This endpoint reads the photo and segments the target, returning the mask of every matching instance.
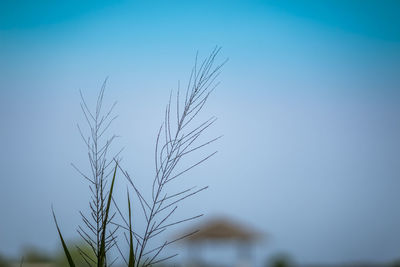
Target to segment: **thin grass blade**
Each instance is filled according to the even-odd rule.
[[[52,211],[55,223],[58,231],[63,248],[64,252],[66,256],[70,267],[75,267],[75,265],[64,240],[63,238],[57,222],[55,214],[53,208]],[[22,266],[22,263],[21,264]]]
[[[134,267],[135,265],[135,258],[133,244],[132,224],[131,217],[131,208],[129,194],[128,192],[128,200],[129,218],[129,231],[130,239],[129,244],[130,248],[129,253],[129,262],[128,267]]]
[[[111,185],[106,208],[104,220],[102,223],[102,234],[99,255],[98,267],[104,267],[106,255],[105,243],[106,235],[106,228],[108,220],[109,210],[111,205],[113,189],[117,170],[118,164],[117,162],[116,164]]]

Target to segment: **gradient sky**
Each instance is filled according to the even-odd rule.
[[[135,175],[144,186],[153,174],[153,152],[155,137],[170,90],[176,88],[178,80],[186,82],[197,50],[205,57],[215,45],[223,46],[219,60],[230,58],[220,78],[221,84],[212,97],[205,113],[220,118],[209,135],[223,134],[224,138],[212,147],[219,151],[216,157],[191,173],[189,184],[209,185],[211,189],[181,207],[183,216],[201,212],[211,215],[223,213],[245,222],[267,233],[268,239],[259,250],[259,262],[275,252],[288,252],[298,262],[388,261],[400,258],[400,193],[400,16],[400,4],[395,1],[260,1],[57,1],[0,1],[0,212],[0,253],[16,256],[27,246],[31,244],[52,252],[58,241],[49,206],[54,205],[66,237],[73,240],[79,219],[78,210],[84,209],[89,193],[87,185],[70,166],[71,161],[86,167],[85,150],[75,125],[82,120],[79,107],[79,88],[89,98],[93,100],[105,77],[109,77],[106,102],[118,101],[117,112],[120,116],[113,130],[122,136],[116,145],[125,146],[124,161],[128,170]]]

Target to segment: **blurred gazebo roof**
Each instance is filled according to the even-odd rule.
[[[203,222],[189,229],[186,229],[185,233],[193,232],[199,230],[195,233],[182,240],[185,242],[192,243],[204,241],[236,241],[248,243],[254,242],[262,239],[262,234],[250,226],[246,226],[231,219],[224,217],[214,217]]]

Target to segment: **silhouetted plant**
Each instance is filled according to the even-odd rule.
[[[172,258],[178,254],[174,254],[163,258],[157,258],[166,246],[195,233],[193,232],[163,243],[149,249],[148,244],[150,240],[162,233],[170,227],[202,216],[202,214],[170,222],[171,217],[178,208],[177,204],[185,199],[205,190],[207,186],[199,189],[191,188],[175,193],[167,193],[168,184],[198,165],[215,155],[216,151],[188,166],[180,166],[181,161],[196,151],[218,140],[221,136],[196,145],[196,142],[203,132],[215,122],[217,118],[213,117],[198,124],[194,124],[194,119],[203,108],[211,93],[218,84],[214,82],[220,74],[220,70],[224,63],[214,66],[215,59],[220,49],[216,47],[208,57],[198,65],[197,56],[183,98],[179,87],[173,102],[171,93],[164,114],[164,120],[159,129],[156,140],[155,149],[155,175],[153,180],[151,196],[147,200],[143,195],[127,172],[121,169],[123,174],[128,180],[141,206],[146,223],[146,228],[142,235],[132,230],[132,225],[130,219],[130,209],[128,220],[120,213],[125,225],[118,225],[129,232],[130,249],[134,259],[133,266],[148,266]],[[128,196],[128,206],[130,206],[129,194]]]
[[[167,241],[153,247],[149,247],[149,242],[172,226],[198,218],[203,214],[187,218],[171,221],[172,216],[178,208],[177,204],[186,199],[206,189],[208,186],[197,189],[193,187],[179,192],[167,193],[169,183],[205,161],[214,155],[216,151],[202,158],[190,166],[180,166],[183,159],[220,138],[214,138],[202,143],[197,143],[201,134],[216,121],[215,116],[196,125],[194,120],[203,108],[212,92],[219,83],[215,82],[224,63],[214,66],[215,59],[221,48],[215,48],[205,60],[198,64],[197,56],[185,91],[182,97],[179,85],[173,102],[171,93],[164,115],[164,121],[160,127],[157,135],[155,147],[155,173],[150,194],[145,194],[136,186],[135,181],[121,165],[118,159],[119,152],[109,160],[107,154],[116,135],[102,142],[104,134],[116,117],[111,116],[115,103],[107,113],[102,113],[103,98],[106,82],[104,82],[99,94],[95,110],[91,113],[81,93],[82,102],[81,107],[90,131],[89,137],[85,137],[79,126],[79,131],[88,149],[89,160],[92,173],[88,176],[73,165],[76,170],[89,182],[92,196],[89,206],[91,211],[89,217],[80,212],[85,228],[80,226],[78,230],[79,234],[92,250],[95,257],[91,256],[82,249],[78,247],[81,256],[89,266],[103,267],[110,265],[107,260],[107,253],[115,245],[125,263],[130,267],[139,266],[149,266],[170,259],[178,254],[175,254],[160,258],[161,252],[169,245],[190,235],[195,232]],[[143,233],[139,233],[132,225],[131,201],[129,191],[127,195],[128,209],[128,214],[124,215],[112,196],[117,169],[121,171],[129,183],[133,192],[141,206],[142,216],[145,220],[145,228]],[[123,229],[125,238],[129,246],[128,258],[125,256],[117,242],[117,232],[119,228]],[[55,223],[66,255],[70,266],[76,266],[64,241],[53,211]],[[116,212],[110,213],[111,201],[124,222],[121,224],[114,221]],[[105,190],[112,174],[112,178],[109,191]],[[109,168],[114,161],[114,169]]]
[[[87,123],[90,133],[88,137],[85,137],[81,129],[78,124],[79,132],[88,149],[88,154],[91,170],[91,175],[86,175],[74,165],[71,165],[90,183],[89,187],[92,194],[89,205],[90,209],[90,215],[88,216],[80,212],[83,222],[86,227],[79,226],[78,233],[92,249],[96,257],[94,259],[78,247],[82,257],[89,263],[96,264],[103,266],[102,262],[106,263],[106,255],[115,243],[114,241],[116,232],[119,227],[114,227],[110,230],[110,223],[115,215],[115,212],[109,216],[109,210],[111,202],[112,192],[117,167],[115,166],[110,192],[106,192],[106,186],[109,178],[113,170],[109,168],[114,159],[117,165],[117,157],[120,152],[113,156],[111,160],[107,157],[110,147],[117,135],[113,135],[109,138],[105,138],[104,135],[112,123],[117,117],[111,114],[117,102],[115,102],[108,111],[103,112],[103,97],[107,79],[104,82],[97,99],[95,110],[91,111],[88,107],[81,92],[81,108]]]
[[[115,215],[113,212],[109,217],[113,186],[117,169],[116,164],[118,160],[117,157],[120,152],[112,156],[110,161],[108,153],[112,143],[117,135],[113,135],[109,138],[105,138],[105,133],[117,116],[111,115],[116,104],[115,101],[109,110],[103,113],[103,99],[107,78],[103,84],[98,96],[94,111],[90,110],[81,92],[81,108],[89,130],[86,137],[78,124],[78,129],[88,151],[88,156],[91,173],[86,174],[73,164],[72,165],[85,180],[89,181],[89,188],[91,192],[91,201],[89,202],[90,214],[86,215],[82,212],[80,212],[84,226],[79,226],[77,231],[82,238],[92,250],[94,258],[78,246],[78,250],[84,260],[90,265],[105,266],[107,262],[106,254],[115,245],[114,238],[118,227],[110,224]],[[61,233],[59,233],[63,246],[70,264],[73,263],[72,257],[67,253],[66,246],[62,238]],[[112,173],[113,175],[109,192],[107,192],[106,187]],[[110,169],[112,162],[115,161],[115,167]],[[54,217],[58,231],[59,230],[55,215]]]

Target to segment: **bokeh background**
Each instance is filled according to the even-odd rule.
[[[71,161],[85,169],[87,165],[86,151],[75,124],[84,122],[79,105],[79,88],[92,105],[105,78],[109,77],[105,97],[106,105],[118,100],[116,111],[119,116],[111,131],[121,136],[115,146],[125,147],[123,154],[125,166],[145,189],[154,174],[153,155],[156,135],[170,91],[187,82],[196,53],[203,58],[217,45],[222,47],[218,63],[230,58],[219,79],[222,83],[213,94],[204,113],[220,118],[209,132],[210,136],[224,134],[223,138],[212,146],[220,153],[187,176],[189,184],[207,185],[211,188],[181,206],[181,215],[206,214],[231,216],[265,233],[266,239],[254,252],[257,266],[261,266],[272,254],[286,252],[299,264],[319,263],[338,264],[345,262],[389,262],[400,258],[400,90],[400,5],[398,1],[223,1],[13,1],[3,0],[0,5],[0,254],[16,260],[30,246],[51,254],[57,250],[59,242],[50,209],[53,203],[66,239],[74,240],[80,219],[78,211],[85,208],[89,197],[88,185],[70,166]],[[117,191],[126,194],[122,184]]]

